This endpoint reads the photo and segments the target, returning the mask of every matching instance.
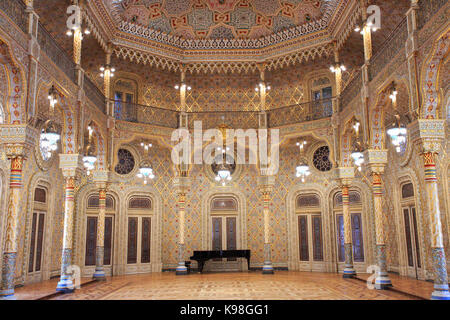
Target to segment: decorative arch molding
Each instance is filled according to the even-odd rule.
[[[448,27],[447,30],[441,35],[438,38],[434,43],[432,50],[423,69],[423,73],[422,94],[423,92],[422,108],[419,113],[421,118],[426,119],[436,119],[440,117],[439,107],[442,107],[442,102],[439,90],[439,84],[441,69],[445,60],[448,55],[450,46],[450,30]]]
[[[238,240],[237,247],[243,250],[248,249],[247,220],[247,200],[245,194],[234,187],[215,187],[210,190],[202,197],[201,210],[201,221],[202,235],[201,250],[211,250],[212,246],[210,239],[212,239],[211,229],[209,221],[211,202],[214,198],[221,197],[232,197],[238,202]]]
[[[45,188],[47,195],[47,200],[46,204],[47,208],[44,226],[44,237],[42,261],[43,260],[41,281],[49,280],[51,275],[52,249],[52,236],[55,231],[51,228],[55,225],[53,222],[55,214],[56,203],[56,187],[49,180],[48,174],[44,172],[38,172],[31,177],[26,190],[28,190],[26,202],[25,223],[25,236],[23,250],[22,273],[21,277],[24,283],[28,283],[33,280],[29,278],[27,265],[29,260],[30,252],[30,239],[32,224],[32,220],[34,208],[34,192],[37,187],[41,187]]]
[[[6,98],[7,104],[5,108],[6,118],[6,123],[13,124],[22,124],[26,122],[26,107],[25,103],[27,90],[26,87],[26,76],[24,71],[15,58],[10,46],[7,41],[0,37],[0,64],[5,65],[7,79],[8,91],[5,98]]]

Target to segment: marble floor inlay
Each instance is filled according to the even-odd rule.
[[[193,274],[186,276],[176,276],[172,273],[161,273],[127,276],[116,276],[105,281],[84,286],[74,293],[49,297],[55,300],[374,300],[406,300],[415,298],[398,292],[388,291],[369,290],[363,281],[353,279],[345,281],[340,274],[279,271],[274,275],[263,275],[258,272],[238,273],[225,273]],[[397,290],[405,289],[408,293],[421,297],[428,298],[432,290],[432,283],[401,277],[393,276],[392,280]],[[36,299],[54,292],[55,281],[51,280],[43,283],[18,288],[16,293],[17,299]]]

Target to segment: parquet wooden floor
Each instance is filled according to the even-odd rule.
[[[175,276],[173,272],[128,276],[121,276],[110,278],[106,281],[87,285],[74,293],[50,297],[55,300],[217,300],[408,300],[416,298],[394,291],[387,291],[369,290],[363,281],[355,280],[344,280],[341,275],[328,273],[315,273],[284,271],[279,271],[274,275],[263,275],[259,272],[194,274],[186,276]],[[432,291],[433,284],[393,275],[391,278],[396,289],[403,290],[421,297],[428,299]],[[57,279],[16,289],[16,299],[36,299],[55,292]],[[90,279],[84,279],[85,283]]]

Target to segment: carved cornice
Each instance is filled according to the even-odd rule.
[[[355,175],[355,168],[353,167],[338,167],[340,168],[336,168],[336,178],[340,183],[341,185],[346,186],[350,186],[353,179],[354,179]]]

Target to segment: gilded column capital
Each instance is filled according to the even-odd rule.
[[[78,154],[60,154],[60,169],[62,169],[63,176],[66,178],[74,178],[79,174],[81,173],[81,170],[83,166],[82,161],[82,155]]]
[[[338,182],[342,185],[340,186],[350,186],[353,179],[354,179],[355,175],[355,168],[353,167],[338,167],[340,168],[336,168],[336,174]]]
[[[383,174],[388,161],[388,151],[386,150],[370,149],[364,152],[364,154],[365,160],[372,173],[377,174]]]
[[[178,194],[186,194],[191,184],[191,178],[187,177],[177,177],[173,179],[173,186]]]
[[[93,180],[99,189],[106,189],[109,179],[109,171],[105,170],[97,170],[93,171]]]
[[[445,140],[445,120],[423,119],[418,119],[412,123],[408,126],[408,130],[410,133],[410,138],[413,143],[417,144],[422,148],[421,153],[439,153],[440,151],[442,142]]]
[[[28,125],[24,124],[17,124],[13,125],[0,125],[0,145],[4,148],[8,158],[10,159],[20,157],[26,159],[28,155],[32,149],[38,136],[38,130]]]

